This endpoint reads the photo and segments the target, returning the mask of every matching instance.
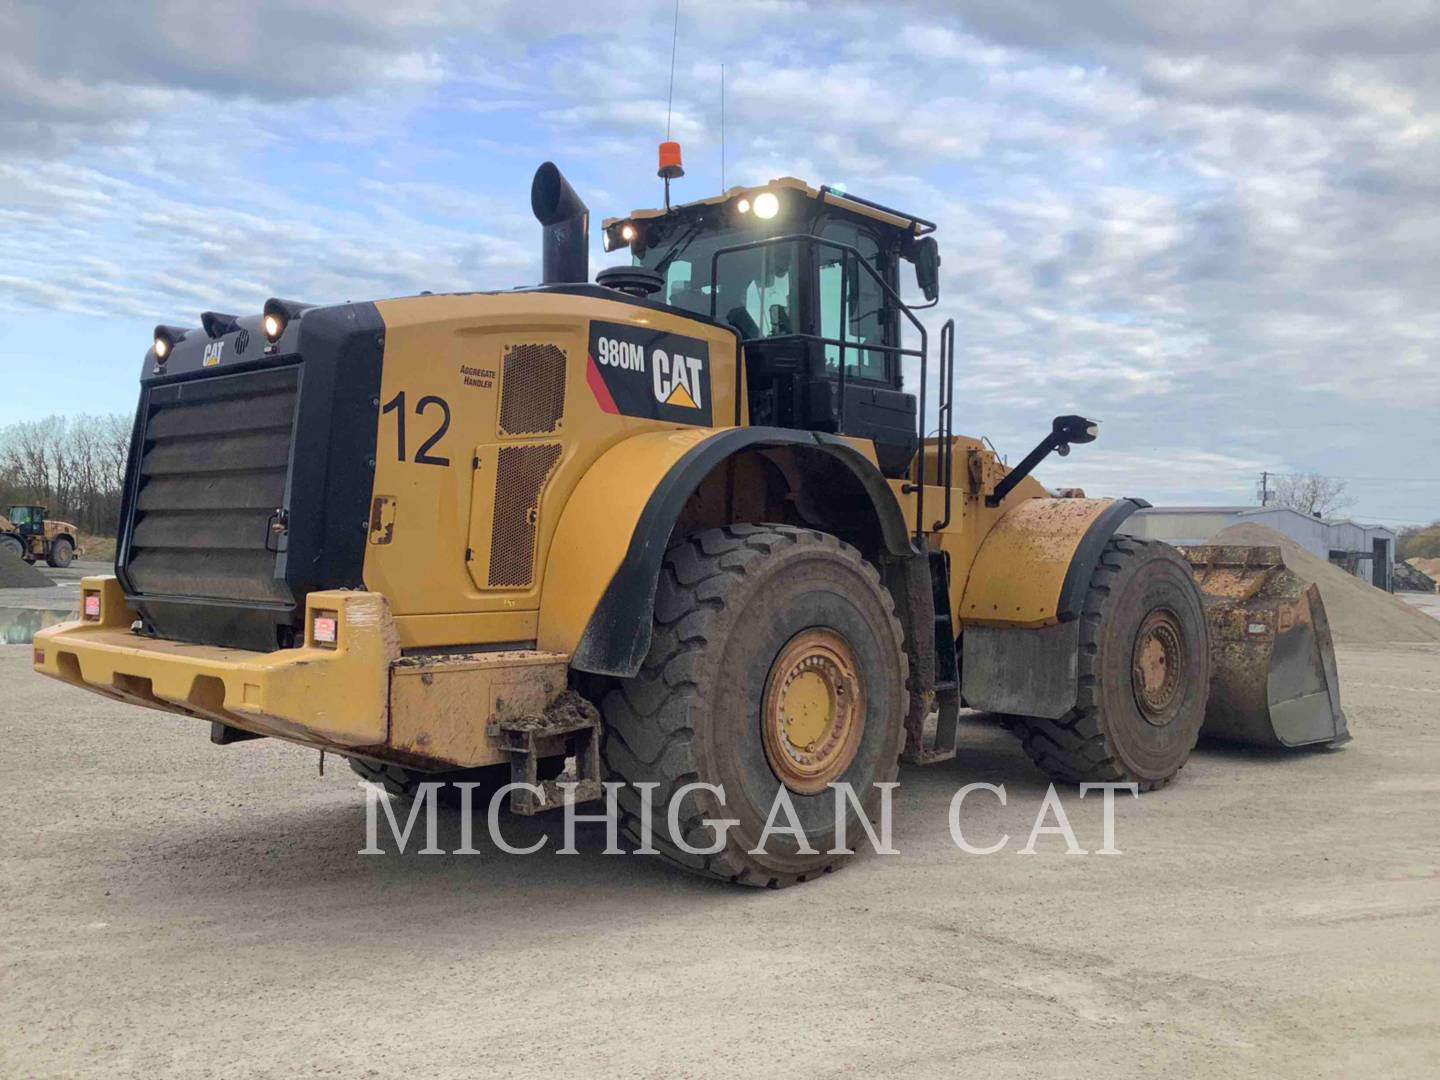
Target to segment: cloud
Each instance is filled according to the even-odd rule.
[[[326,207],[280,207],[281,212],[198,206],[140,185],[59,163],[41,162],[24,171],[0,162],[0,182],[15,205],[11,217],[24,223],[0,260],[0,308],[15,312],[38,307],[75,313],[193,323],[202,309],[257,310],[268,296],[281,295],[333,300],[502,285],[532,275],[536,251],[510,235],[486,232],[476,225],[460,231],[397,212],[358,214]],[[463,194],[432,185],[423,193],[431,206],[459,208]]]
[[[1120,0],[967,0],[896,5],[685,0],[671,126],[684,143],[689,175],[675,187],[678,199],[706,196],[719,186],[719,69],[726,65],[726,182],[759,182],[784,174],[837,183],[940,222],[945,297],[930,326],[956,318],[963,424],[1024,450],[1057,411],[1082,411],[1105,420],[1103,443],[1068,458],[1059,474],[1182,492],[1246,490],[1245,471],[1269,465],[1376,476],[1413,457],[1440,402],[1440,67],[1433,4],[1392,0],[1361,6],[1215,1],[1201,8]],[[279,292],[324,299],[524,283],[536,275],[536,235],[525,204],[529,165],[555,156],[600,216],[660,200],[652,163],[667,108],[672,7],[668,1],[625,5],[500,3],[260,0],[248,5],[168,1],[122,6],[0,2],[0,166],[0,306],[13,314],[54,310],[179,317],[207,305],[236,311]]]

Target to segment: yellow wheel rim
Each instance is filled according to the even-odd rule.
[[[1173,720],[1175,707],[1185,680],[1185,656],[1182,631],[1178,618],[1167,609],[1157,609],[1147,616],[1137,634],[1132,656],[1132,682],[1136,701],[1144,718],[1154,726],[1163,726]]]
[[[817,794],[846,771],[854,758],[864,731],[865,696],[852,649],[838,633],[827,629],[810,629],[799,634],[784,647],[773,662],[767,678],[761,713],[761,724],[765,751],[772,770],[785,786],[798,794]]]

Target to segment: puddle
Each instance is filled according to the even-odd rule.
[[[0,607],[0,643],[15,645],[31,643],[39,630],[77,617],[77,612],[73,609],[43,610]]]

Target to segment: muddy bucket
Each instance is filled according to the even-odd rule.
[[[1220,739],[1269,747],[1293,747],[1325,743],[1337,745],[1351,739],[1340,703],[1337,670],[1331,633],[1319,590],[1285,565],[1282,549],[1274,546],[1193,546],[1180,549],[1191,565],[1203,596],[1210,638],[1211,684],[1203,733]]]

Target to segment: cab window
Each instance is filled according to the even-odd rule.
[[[32,518],[34,508],[23,506],[10,507],[9,515],[11,523],[17,526],[26,526],[32,523],[33,517]]]
[[[797,332],[798,309],[796,303],[798,250],[795,243],[783,243],[737,252],[721,257],[717,271],[718,313],[721,319],[736,328],[744,339],[790,335]]]
[[[696,236],[693,240],[676,245],[674,254],[664,251],[647,254],[636,262],[665,267],[664,302],[708,317],[713,293],[716,319],[734,327],[745,340],[798,333],[798,248],[793,242],[725,253],[719,256],[715,282],[709,281],[714,252],[752,239],[727,229],[716,233]]]
[[[844,252],[823,244],[816,244],[820,333],[824,338],[862,345],[886,345],[884,323],[886,297],[880,283],[851,259],[847,274]],[[826,369],[837,374],[843,350],[847,377],[884,382],[891,382],[889,357],[881,350],[825,344]],[[872,234],[852,222],[831,219],[818,232],[821,237],[854,247],[871,266],[880,269],[880,246]]]

